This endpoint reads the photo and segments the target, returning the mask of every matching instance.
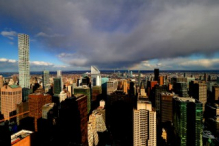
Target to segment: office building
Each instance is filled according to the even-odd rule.
[[[61,94],[59,93],[63,90],[62,89],[61,83],[62,85],[61,81],[62,83],[61,78],[54,78],[53,81],[54,79],[53,87],[53,91],[54,95],[56,95]]]
[[[204,73],[204,81],[208,82],[206,81],[208,81],[208,77],[207,73]]]
[[[59,77],[57,78],[62,77],[62,71],[61,70],[57,70],[57,77]]]
[[[28,88],[22,88],[22,100],[23,102],[27,102],[28,100],[28,96],[31,92],[32,91]]]
[[[43,86],[44,90],[47,86],[50,86],[49,76],[49,72],[50,71],[46,70],[44,71],[43,72]]]
[[[87,109],[87,113],[89,113],[91,109],[91,97],[90,88],[87,86],[78,86],[80,87],[75,87],[74,90],[74,94],[82,94],[86,96],[87,98],[86,102],[87,100],[87,107],[86,105]]]
[[[165,92],[163,92],[159,95],[161,96],[160,101],[160,108],[161,118],[161,122],[172,122],[172,112],[173,114],[172,105],[173,96],[175,96],[171,93]]]
[[[67,98],[65,101],[61,102],[61,105],[59,110],[60,124],[61,128],[63,132],[62,134],[64,139],[62,140],[70,141],[76,145],[88,145],[87,141],[88,139],[88,126],[87,105],[87,99],[86,95],[80,94],[75,94],[74,97]],[[69,135],[69,130],[72,133],[70,134]]]
[[[173,84],[175,85],[173,86],[175,93],[179,95],[181,97],[188,97],[189,95],[188,96],[187,83],[185,82],[178,82]]]
[[[164,85],[164,76],[159,76],[159,84],[160,86]]]
[[[177,142],[179,146],[185,146],[187,145],[198,146],[202,145],[202,138],[201,133],[202,135],[202,124],[203,112],[202,103],[197,100],[193,99],[195,98],[191,98],[185,97],[187,98],[179,97],[174,97],[173,100],[173,123],[175,131],[176,137],[176,142]]]
[[[156,84],[154,88],[155,92],[155,103],[156,111],[159,115],[160,113],[160,102],[161,94],[160,96],[161,92],[163,92],[167,91],[167,86],[163,85],[164,86],[157,85]]]
[[[150,102],[149,101],[139,100],[138,99],[137,105],[137,109],[134,109],[133,114],[133,125],[134,129],[133,130],[133,145],[136,146],[156,146],[156,112],[152,111],[152,106]]]
[[[2,86],[3,88],[3,77],[4,76],[0,75],[0,90],[1,88]]]
[[[29,105],[29,116],[34,118],[35,130],[36,131],[38,131],[37,122],[38,119],[42,117],[42,109],[43,105],[48,104],[46,103],[50,103],[52,102],[52,98],[51,95],[48,94],[34,93],[32,94],[31,94],[28,96],[29,100],[28,99]]]
[[[14,146],[31,146],[31,141],[32,143],[31,139],[31,135],[34,133],[32,131],[26,130],[22,130],[12,135],[11,136],[11,145]]]
[[[159,69],[154,69],[154,81],[159,81]]]
[[[213,86],[212,87],[212,101],[218,101],[219,99],[219,86],[215,86],[217,85]]]
[[[205,105],[207,102],[207,85],[204,83],[198,83],[194,81],[190,82],[190,91],[189,89],[190,96],[191,96],[196,99],[200,101],[202,103],[203,107],[203,111],[205,111]]]
[[[105,95],[107,94],[107,83],[109,80],[109,78],[101,78],[101,80],[102,86],[101,84],[102,88],[102,94]]]
[[[9,118],[11,116],[10,113],[14,111],[16,111],[17,105],[18,104],[22,102],[22,88],[20,86],[14,85],[4,85],[1,89],[1,111],[4,116],[5,119]]]
[[[18,34],[18,45],[19,59],[18,63],[19,67],[19,85],[23,88],[30,88],[30,73],[29,56],[29,36],[25,34]]]
[[[107,83],[107,95],[109,95],[117,90],[118,85],[118,81],[116,80],[109,80]]]
[[[94,86],[101,86],[101,78],[100,71],[96,68],[98,67],[92,66],[91,67],[91,87]]]

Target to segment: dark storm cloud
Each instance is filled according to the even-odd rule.
[[[130,67],[135,65],[142,61],[153,59],[160,59],[171,58],[190,55],[196,53],[210,54],[218,51],[219,45],[219,16],[219,2],[214,0],[205,1],[205,0],[178,1],[170,0],[165,1],[161,0],[146,1],[140,0],[123,0],[119,1],[115,0],[99,0],[93,1],[87,0],[83,1],[77,0],[73,1],[67,0],[39,0],[35,1],[13,0],[0,0],[0,14],[4,14],[4,17],[9,17],[14,19],[20,25],[25,25],[26,30],[40,41],[47,45],[49,49],[57,53],[60,60],[73,66],[83,66],[96,65],[102,68],[113,67],[111,68],[124,67]]]

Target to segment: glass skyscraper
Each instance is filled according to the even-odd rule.
[[[30,73],[29,56],[29,36],[25,34],[18,34],[18,38],[19,60],[19,85],[23,88],[30,88]]]

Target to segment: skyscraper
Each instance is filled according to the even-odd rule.
[[[49,71],[48,70],[44,70],[43,73],[43,86],[45,90],[46,85],[50,84],[49,77]]]
[[[61,90],[62,92],[61,83],[61,78],[54,78],[54,84],[53,89],[53,93],[56,95],[60,94]]]
[[[189,87],[190,96],[191,96],[196,99],[200,101],[203,105],[203,111],[205,111],[205,105],[207,102],[207,84],[203,83],[196,83],[195,81],[191,81],[193,82],[190,82],[190,89]]]
[[[154,81],[158,81],[159,79],[159,69],[154,69]]]
[[[139,100],[137,104],[137,109],[134,109],[133,114],[134,119],[133,120],[133,128],[134,126],[133,133],[133,145],[136,146],[156,146],[156,112],[154,111],[152,111],[152,106],[150,102],[146,100]]]
[[[202,112],[202,103],[197,100],[196,100],[193,98],[174,97],[173,100],[173,123],[176,135],[176,140],[179,146],[185,146],[187,145],[198,146],[202,145],[202,135],[201,137],[202,131],[202,120],[203,116]]]
[[[19,85],[23,88],[30,88],[30,73],[29,56],[29,36],[25,34],[18,34],[18,38],[19,60]]]

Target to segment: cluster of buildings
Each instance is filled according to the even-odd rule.
[[[117,72],[105,74],[101,74],[97,67],[91,65],[91,72],[83,74],[65,75],[58,69],[57,75],[51,75],[49,71],[45,70],[40,76],[30,76],[29,55],[29,37],[25,34],[18,34],[19,61],[19,75],[11,78],[5,78],[0,75],[0,130],[5,132],[0,132],[0,145],[19,145],[26,146],[43,144],[73,145],[86,145],[90,146],[105,145],[155,146],[157,145],[166,146],[170,145],[175,146],[197,146],[218,145],[219,129],[219,78],[214,75],[205,73],[202,75],[198,74],[178,73],[160,73],[159,69],[154,69],[154,74],[128,71],[123,73]]]

